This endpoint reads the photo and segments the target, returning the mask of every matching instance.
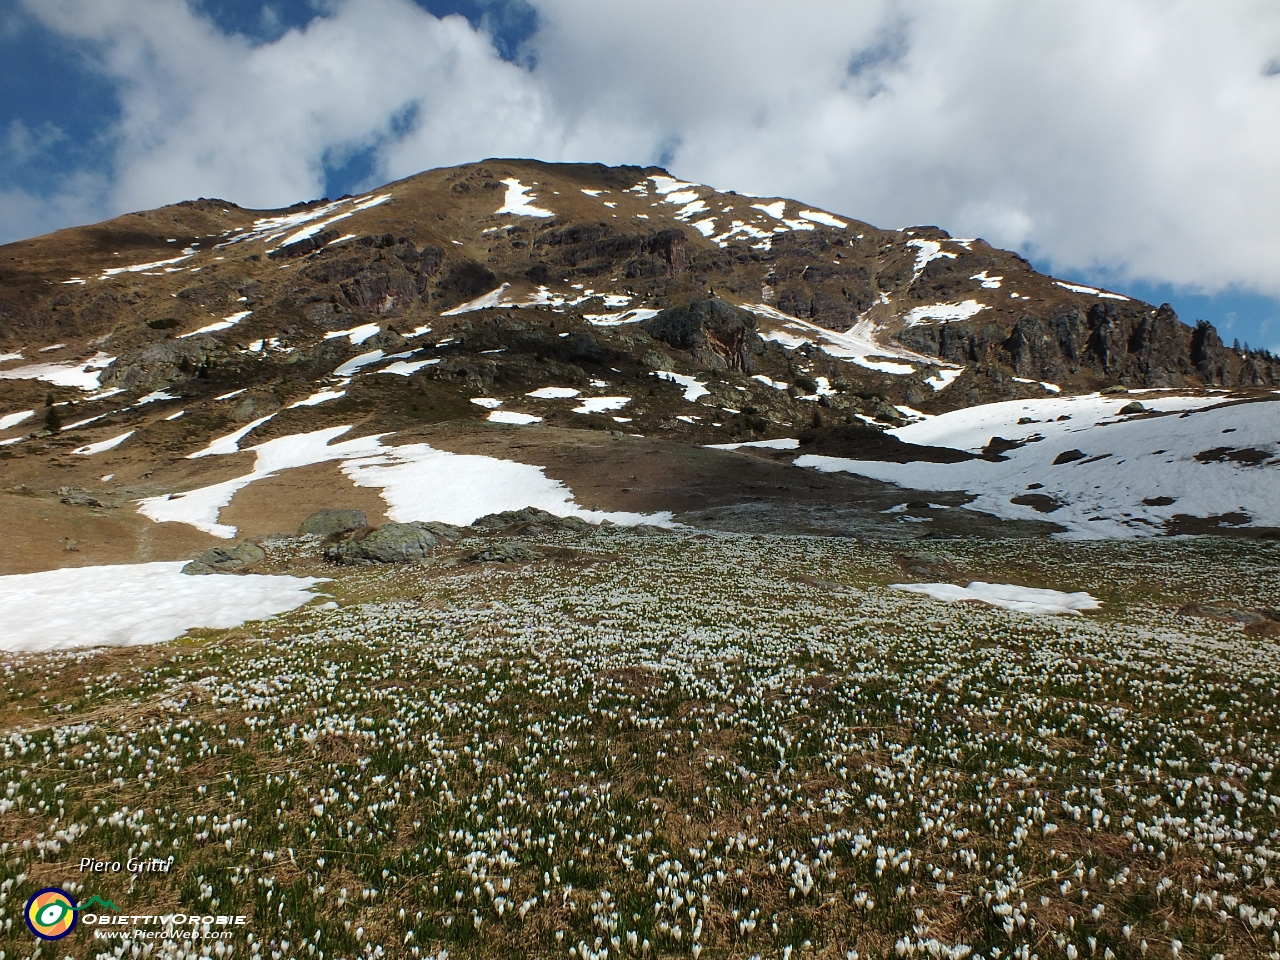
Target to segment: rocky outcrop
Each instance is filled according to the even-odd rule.
[[[484,516],[472,522],[471,528],[478,533],[489,535],[499,533],[509,535],[520,534],[533,535],[546,533],[565,532],[581,533],[594,529],[591,524],[577,517],[561,517],[535,507],[528,507],[519,510],[503,512]]]
[[[265,559],[265,551],[255,543],[245,541],[233,547],[216,547],[205,551],[183,567],[181,573],[191,575],[229,574],[237,572]]]
[[[1267,364],[1254,357],[1257,370],[1248,369],[1236,354],[1224,347],[1212,326],[1203,322],[1194,329],[1182,323],[1168,303],[1153,311],[1136,302],[1118,303],[1109,301],[1093,305],[1087,310],[1075,305],[1046,315],[1026,314],[1010,328],[981,320],[912,326],[900,332],[895,339],[912,350],[958,364],[1000,364],[1029,379],[1058,382],[1082,375],[1101,381],[1134,386],[1179,387],[1200,381],[1212,385],[1249,385],[1265,383],[1280,371],[1263,369]]]
[[[325,559],[348,565],[360,565],[428,560],[441,544],[458,538],[462,532],[446,524],[411,522],[407,523],[389,523],[363,534],[339,540],[327,546],[324,552]]]
[[[755,368],[755,358],[764,353],[764,342],[757,332],[754,315],[717,298],[692,301],[686,306],[665,310],[642,324],[644,329],[654,338],[678,349],[689,351],[694,362],[710,369],[729,369],[751,374]]]
[[[214,369],[230,356],[228,347],[209,334],[187,338],[166,340],[121,356],[106,370],[100,382],[104,388],[118,388],[147,391],[193,379],[209,377]]]
[[[326,538],[367,528],[367,517],[363,511],[352,509],[326,509],[312,512],[299,527],[299,535],[317,535]]]

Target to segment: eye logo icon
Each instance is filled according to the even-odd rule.
[[[75,927],[77,920],[77,908],[74,899],[62,889],[52,887],[38,891],[27,902],[24,914],[28,927],[37,938],[50,941],[58,940],[68,935]]]

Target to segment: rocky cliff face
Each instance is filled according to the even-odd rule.
[[[195,201],[9,245],[0,253],[0,350],[19,350],[33,342],[98,344],[120,358],[104,382],[132,387],[162,384],[244,367],[241,339],[293,345],[292,364],[326,363],[313,337],[377,321],[388,330],[417,325],[494,292],[490,309],[533,309],[581,317],[681,309],[696,300],[716,300],[759,316],[765,336],[790,317],[821,332],[859,329],[890,363],[913,356],[914,375],[887,382],[873,366],[847,367],[844,377],[888,398],[904,399],[933,373],[926,361],[988,372],[983,398],[1021,377],[1084,391],[1109,386],[1268,386],[1280,381],[1275,359],[1226,349],[1211,327],[1186,325],[1170,310],[1040,275],[1018,256],[929,226],[890,232],[786,200],[750,198],[677,181],[660,169],[489,161],[419,175],[362,198],[304,204],[264,216],[214,199]],[[697,365],[751,372],[756,362],[740,328],[724,336],[711,315],[694,332],[678,333],[671,318],[645,327],[657,344],[687,352]],[[190,337],[211,322],[246,309],[252,320]]]

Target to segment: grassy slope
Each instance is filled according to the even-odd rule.
[[[0,877],[9,956],[33,949],[15,914],[32,889],[69,882],[137,913],[179,910],[252,915],[231,944],[236,956],[469,956],[788,956],[961,956],[960,944],[986,957],[1151,956],[1254,957],[1273,952],[1276,854],[1277,648],[1272,639],[1173,612],[1187,600],[1267,607],[1280,556],[1275,545],[1174,541],[1157,544],[1018,542],[1016,552],[963,541],[934,541],[922,562],[992,580],[1090,591],[1107,605],[1091,617],[1030,617],[973,605],[945,606],[882,586],[908,578],[896,547],[836,540],[602,532],[562,543],[558,557],[525,568],[443,565],[346,571],[330,586],[342,605],[152,648],[5,659],[0,708],[8,805],[0,822]],[[174,854],[173,874],[81,876],[78,859]],[[79,930],[57,952],[83,958],[107,949]],[[313,568],[314,550],[278,556],[278,567]]]

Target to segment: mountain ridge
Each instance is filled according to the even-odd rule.
[[[363,195],[258,212],[203,198],[0,247],[0,490],[43,567],[128,557],[179,559],[228,535],[260,536],[297,526],[296,509],[352,506],[396,520],[390,494],[373,495],[355,449],[407,471],[430,450],[531,465],[594,517],[666,515],[696,526],[913,537],[946,532],[1010,537],[1091,530],[1121,536],[1192,530],[1258,536],[1279,522],[1249,485],[1274,473],[1265,414],[1277,373],[1268,357],[1224,349],[1209,326],[1185,326],[1170,310],[1038,274],[1019,256],[927,226],[891,232],[785,199],[751,197],[676,180],[665,169],[495,160],[422,173]],[[1145,480],[1090,512],[1082,504],[1104,452],[1122,465],[1121,446],[1161,432],[1141,419],[1246,400],[1237,438],[1189,435],[1171,456],[1194,465],[1178,485]],[[957,448],[942,433],[921,444],[909,431],[971,410],[984,435]],[[1107,428],[1104,450],[1070,427],[1037,427],[1052,406],[1058,422],[1084,416]],[[1040,442],[1065,432],[1086,454],[1068,469]],[[1192,493],[1217,487],[1239,499],[1221,507]],[[28,570],[17,546],[0,567]],[[1003,464],[990,493],[984,464]],[[957,489],[938,488],[941,475],[958,477]],[[93,542],[76,535],[92,517]]]

